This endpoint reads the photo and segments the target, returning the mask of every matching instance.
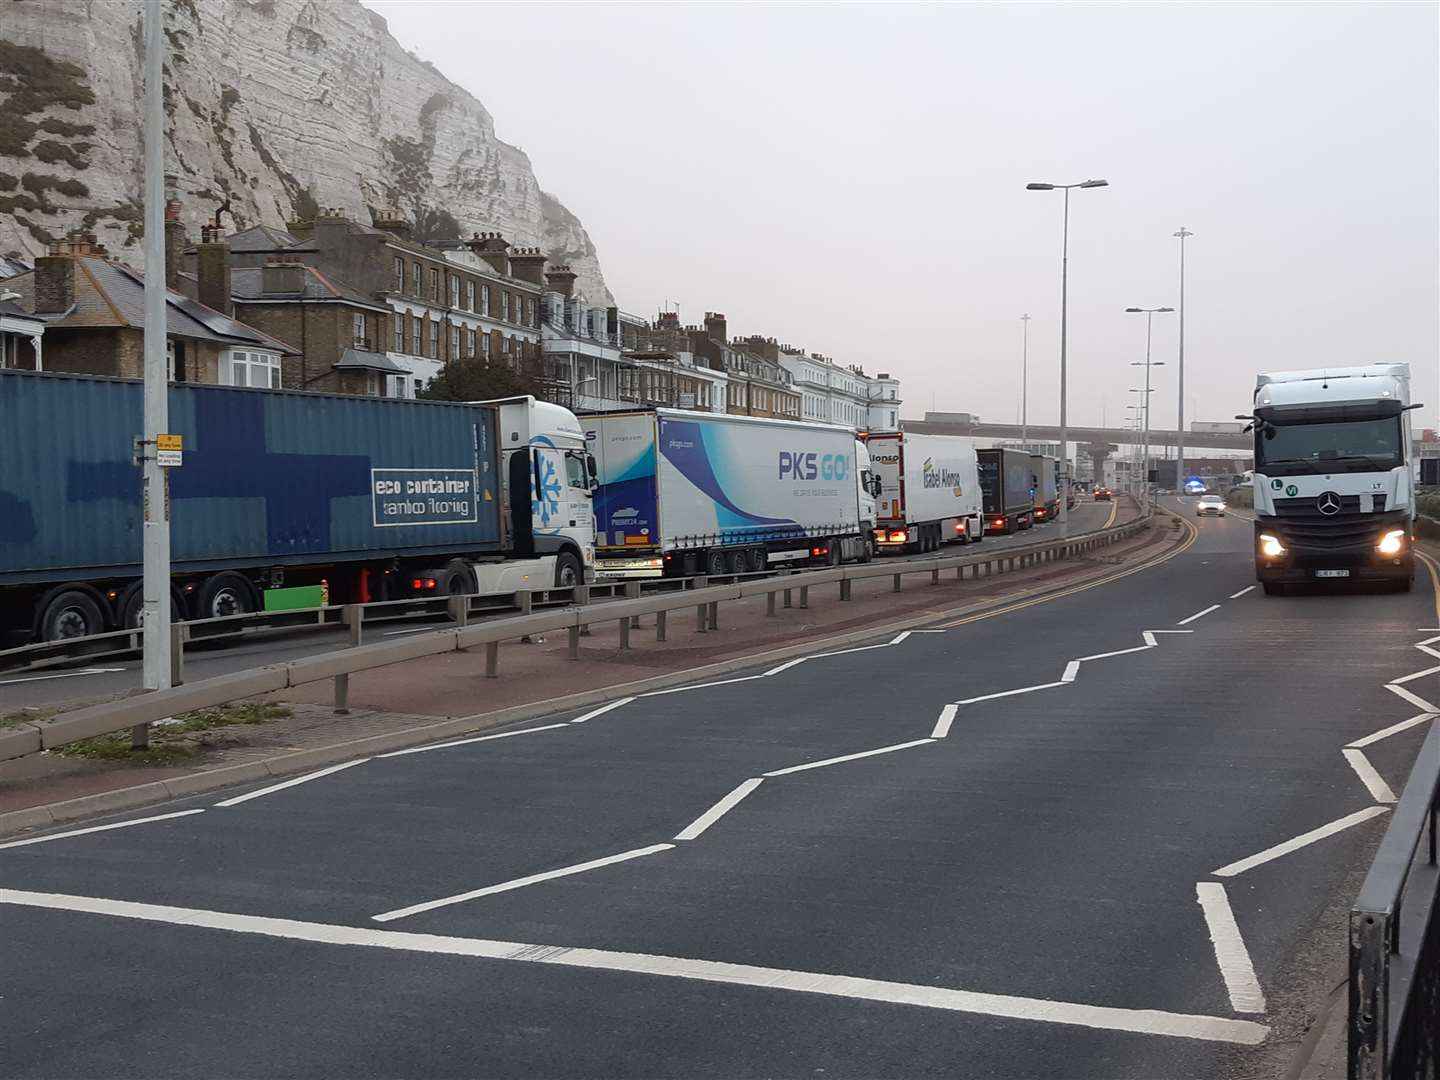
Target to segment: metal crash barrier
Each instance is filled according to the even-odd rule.
[[[1440,803],[1440,723],[1433,721],[1357,899],[1349,914],[1348,1080],[1434,1080],[1440,1073],[1440,909],[1440,868],[1437,864],[1436,818]]]

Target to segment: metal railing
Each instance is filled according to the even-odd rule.
[[[1348,1080],[1434,1080],[1440,1073],[1440,909],[1440,868],[1437,864],[1436,820],[1440,804],[1440,722],[1433,721],[1349,918],[1349,949]]]
[[[720,603],[765,595],[767,618],[776,616],[780,599],[786,607],[808,608],[811,589],[828,584],[838,584],[838,601],[850,602],[855,580],[892,578],[892,591],[901,592],[905,576],[928,573],[931,585],[938,585],[944,572],[954,570],[955,580],[1000,574],[1056,560],[1077,557],[1125,539],[1151,527],[1148,517],[1085,535],[959,557],[872,563],[789,573],[742,574],[669,580],[666,590],[642,597],[640,581],[514,593],[522,614],[470,624],[473,597],[448,597],[453,625],[391,641],[364,645],[363,628],[370,606],[348,605],[341,614],[351,633],[350,647],[185,684],[182,670],[175,670],[177,686],[63,713],[52,718],[0,729],[0,760],[23,756],[88,738],[132,729],[135,746],[145,746],[149,724],[182,713],[329,679],[334,681],[334,709],[348,711],[349,675],[410,660],[485,646],[485,677],[498,677],[500,643],[562,629],[569,633],[569,659],[580,660],[581,638],[592,623],[617,622],[621,650],[631,648],[631,634],[641,616],[654,615],[655,640],[667,641],[669,612],[694,607],[697,634],[718,630]],[[539,614],[533,611],[536,594],[569,603]],[[592,591],[622,589],[621,597],[593,603]]]

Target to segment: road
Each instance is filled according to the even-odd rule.
[[[1440,622],[1428,572],[1411,595],[1333,594],[1268,598],[1252,587],[1249,524],[1228,518],[1199,520],[1191,545],[1168,559],[1048,601],[770,670],[761,677],[665,692],[484,737],[376,758],[287,783],[245,787],[119,816],[110,829],[0,845],[0,931],[6,942],[0,1033],[9,1077],[346,1076],[1193,1078],[1279,1076],[1343,961],[1343,910],[1424,734],[1417,717],[1440,697],[1431,668]]]
[[[5,708],[50,707],[69,702],[107,698],[142,687],[142,668],[139,656],[102,659],[25,673],[0,673],[0,701]],[[194,645],[185,652],[186,679],[192,681],[348,647],[347,632],[337,629],[274,632]],[[951,545],[943,553],[962,555],[1051,539],[1056,529],[1044,526],[1019,534],[987,537],[980,548]],[[1117,504],[1082,502],[1072,512],[1072,531],[1092,531],[1114,521]],[[367,642],[447,625],[447,619],[399,620],[367,633]],[[927,554],[907,558],[934,558]]]

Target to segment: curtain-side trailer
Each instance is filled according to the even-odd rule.
[[[487,403],[447,403],[173,383],[169,390],[169,433],[181,437],[180,464],[165,470],[171,514],[172,619],[206,618],[284,607],[581,583],[593,570],[593,529],[585,442],[572,413],[527,397]],[[137,380],[0,370],[0,629],[23,639],[54,640],[138,625],[142,598],[142,481],[133,446],[142,429],[142,384]]]
[[[1033,521],[1039,523],[1049,522],[1058,516],[1058,459],[1045,455],[1033,453],[1029,455],[1033,492]]]
[[[831,565],[844,561],[867,561],[873,553],[874,483],[865,449],[848,429],[829,425],[664,409],[587,414],[580,418],[598,467],[596,498],[597,573],[615,577],[648,577],[757,572],[778,565]]]
[[[983,500],[974,441],[962,437],[901,432],[869,432],[864,438],[881,484],[876,535],[881,551],[934,551],[945,543],[979,541],[985,533]]]

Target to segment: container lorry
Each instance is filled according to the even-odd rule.
[[[581,421],[598,469],[596,496],[597,574],[629,578],[760,572],[776,566],[833,565],[843,561],[868,561],[874,550],[876,480],[865,447],[850,429],[829,425],[658,408],[582,415]]]
[[[1255,572],[1266,594],[1283,593],[1291,583],[1344,579],[1384,581],[1400,591],[1410,590],[1416,568],[1412,549],[1415,508],[1410,411],[1423,406],[1411,402],[1407,364],[1377,365],[1259,374],[1251,413],[1247,416],[1254,439],[1255,466],[1253,471]]]
[[[1000,534],[1017,532],[1031,527],[1033,511],[1032,482],[1030,455],[1022,451],[1005,448],[984,448],[976,450],[983,500],[984,532]]]
[[[876,541],[880,551],[934,551],[944,543],[980,541],[985,531],[983,502],[975,447],[971,438],[904,432],[871,432],[864,437],[880,484]]]
[[[1032,488],[1033,522],[1044,523],[1055,519],[1058,515],[1058,459],[1039,454],[1029,454]]]
[[[591,467],[580,426],[568,410],[526,397],[470,405],[173,383],[168,393],[170,453],[179,460],[165,471],[171,517],[172,619],[200,619],[278,608],[576,584],[594,573]],[[0,385],[0,629],[22,640],[57,640],[139,625],[142,604],[142,480],[134,446],[143,427],[141,381],[3,370]]]

